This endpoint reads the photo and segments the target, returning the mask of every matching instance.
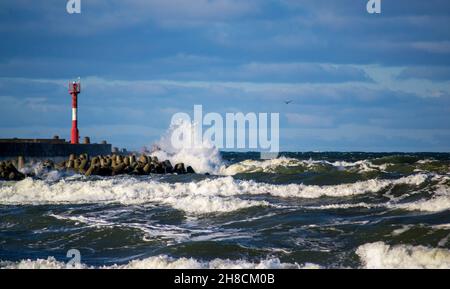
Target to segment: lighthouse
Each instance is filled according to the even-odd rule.
[[[71,140],[71,144],[79,144],[79,133],[77,123],[77,108],[78,100],[77,102],[78,95],[81,91],[81,86],[80,79],[76,80],[78,81],[74,81],[70,83],[69,84],[69,92],[72,96],[72,119]]]

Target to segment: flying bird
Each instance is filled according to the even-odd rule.
[[[283,101],[286,103],[284,104],[289,104],[293,102],[292,100]]]

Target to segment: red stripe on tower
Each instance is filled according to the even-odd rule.
[[[69,84],[69,92],[72,96],[72,121],[71,140],[71,144],[78,144],[79,142],[79,133],[77,123],[77,105],[78,101],[77,100],[79,92],[80,94],[81,88],[80,81],[76,82],[75,81]]]

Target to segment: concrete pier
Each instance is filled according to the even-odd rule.
[[[23,156],[24,157],[37,157],[35,158],[45,157],[49,158],[56,157],[67,157],[71,154],[79,155],[86,153],[89,155],[107,155],[111,153],[112,149],[111,144],[71,144],[59,139],[38,140],[26,139],[0,139],[0,158]]]

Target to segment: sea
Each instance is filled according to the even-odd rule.
[[[0,181],[0,268],[151,268],[155,269],[178,268],[297,268],[301,269],[352,268],[450,268],[450,153],[413,153],[313,152],[281,153],[276,159],[262,160],[259,153],[243,152],[222,152],[212,148],[208,150],[155,153],[161,158],[168,158],[173,162],[182,161],[193,166],[198,174],[101,177],[41,169],[37,163],[24,169],[34,175],[21,181]]]

